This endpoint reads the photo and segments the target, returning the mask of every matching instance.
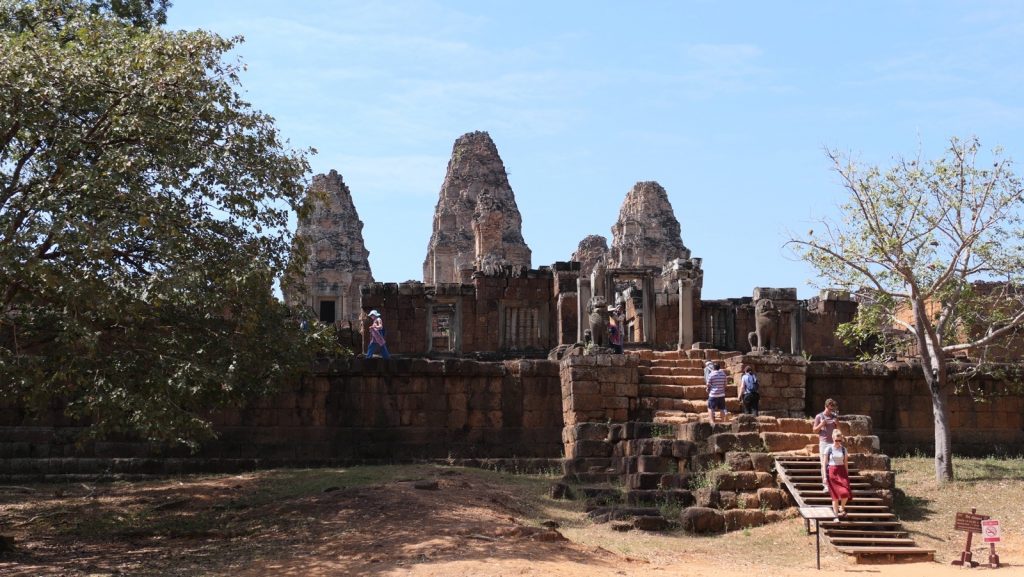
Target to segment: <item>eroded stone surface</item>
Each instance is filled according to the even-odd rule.
[[[579,242],[579,244],[576,250],[569,259],[580,263],[580,278],[588,278],[598,262],[603,259],[607,260],[609,251],[607,240],[604,236],[598,235],[589,235]]]
[[[666,191],[661,185],[653,181],[637,182],[627,195],[620,209],[618,219],[612,229],[612,242],[609,252],[608,268],[627,268],[651,266],[663,267],[672,259],[690,259],[690,251],[682,242],[680,224],[674,213]]]
[[[358,215],[349,190],[338,171],[332,170],[327,174],[314,175],[307,194],[319,196],[320,200],[311,214],[298,222],[296,237],[309,256],[301,281],[301,286],[286,287],[286,296],[290,302],[310,307],[322,320],[357,321],[360,313],[360,285],[374,282],[362,233],[363,224]],[[334,319],[322,318],[332,307],[320,304],[333,302]]]
[[[456,140],[435,211],[433,229],[423,267],[423,279],[426,284],[453,283],[468,281],[467,273],[474,269],[489,273],[507,267],[518,269],[529,269],[531,265],[531,252],[521,234],[521,217],[504,166],[493,141],[487,132],[474,132],[463,135]]]

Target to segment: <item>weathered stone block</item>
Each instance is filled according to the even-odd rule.
[[[566,446],[566,458],[581,458],[608,457],[612,457],[612,449],[611,445],[603,441],[597,441],[583,440],[570,444]]]
[[[799,433],[810,434],[812,427],[812,421],[807,419],[789,418],[780,418],[777,420],[778,426],[778,431],[785,433]]]
[[[839,417],[838,425],[845,435],[868,435],[872,434],[872,420],[870,416],[864,415],[847,414]]]
[[[851,468],[862,470],[872,470],[887,471],[891,469],[891,461],[888,455],[881,454],[853,453],[849,455],[849,463]]]
[[[724,517],[725,529],[729,531],[741,529],[749,527],[756,527],[765,524],[766,520],[765,514],[760,509],[732,509],[724,512]]]
[[[609,426],[603,423],[579,423],[572,428],[574,432],[574,439],[578,441],[604,441],[608,438]]]
[[[626,484],[630,489],[649,490],[657,489],[660,483],[662,475],[659,473],[637,473],[635,474],[626,475]]]
[[[712,487],[702,487],[691,491],[695,501],[696,506],[700,507],[719,508],[721,503],[720,495],[720,491]]]
[[[690,507],[683,510],[680,516],[680,521],[683,529],[688,532],[698,534],[722,533],[725,528],[725,517],[721,512],[715,509],[704,507]]]
[[[708,439],[708,445],[711,451],[718,453],[726,453],[730,451],[761,451],[764,447],[759,433],[749,432],[751,433],[721,433],[713,435]]]
[[[725,461],[728,468],[734,471],[749,471],[753,470],[753,464],[750,455],[745,452],[728,452],[725,456]]]
[[[785,490],[769,487],[763,487],[756,490],[756,500],[761,508],[776,510],[781,510],[787,506],[787,502]]]
[[[768,432],[760,434],[768,451],[775,452],[799,450],[809,444],[817,442],[817,436],[811,434],[789,433]]]
[[[758,452],[754,453],[750,453],[750,456],[754,471],[761,472],[767,473],[771,472],[774,465],[774,459],[769,453],[763,453]]]
[[[689,488],[692,476],[690,473],[685,473],[682,472],[670,474],[662,475],[659,485],[660,488],[667,490],[685,490]]]
[[[732,491],[719,491],[719,508],[723,510],[734,509],[738,507],[738,496],[736,492]]]
[[[895,486],[895,472],[891,471],[861,471],[861,475],[867,480],[871,487],[881,489],[893,489]]]
[[[645,455],[638,457],[638,472],[643,473],[670,473],[678,470],[675,459]]]

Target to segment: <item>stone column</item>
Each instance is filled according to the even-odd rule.
[[[655,347],[656,334],[655,307],[654,282],[653,275],[645,275],[642,284],[643,295],[642,299],[643,305],[643,339],[650,347]]]
[[[679,328],[679,336],[678,349],[683,350],[691,348],[694,342],[693,331],[693,283],[692,279],[679,279],[679,312],[678,316]]]
[[[798,301],[793,308],[790,315],[791,323],[791,354],[799,356],[802,352],[802,324],[803,316],[802,312],[804,307],[802,303]]]
[[[591,291],[590,280],[581,276],[577,281],[577,338],[576,342],[583,342],[584,332],[589,326],[589,315],[586,309],[591,297]]]
[[[701,268],[702,258],[697,258],[671,260],[662,272],[663,281],[677,281],[679,285],[678,340],[677,348],[682,350],[691,348],[694,342],[694,289],[702,288],[703,272]]]

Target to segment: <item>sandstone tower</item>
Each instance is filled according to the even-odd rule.
[[[580,269],[579,273],[581,277],[588,279],[598,261],[603,259],[607,262],[609,252],[606,237],[599,235],[589,235],[579,242],[579,244],[576,250],[569,259],[580,263]]]
[[[620,209],[618,219],[611,229],[612,237],[608,266],[612,268],[627,268],[653,266],[664,267],[673,259],[690,259],[690,250],[682,243],[681,228],[670,203],[665,189],[655,181],[637,182],[627,195]]]
[[[509,265],[528,269],[531,265],[531,252],[521,234],[521,217],[503,163],[493,142],[488,133],[479,131],[463,135],[456,140],[435,211],[433,229],[423,267],[423,279],[426,284],[467,282],[473,269],[486,271]]]
[[[289,303],[310,307],[322,322],[357,321],[360,314],[360,285],[372,283],[373,278],[368,259],[369,252],[365,247],[362,235],[363,224],[358,217],[349,189],[334,169],[327,174],[314,176],[307,194],[321,196],[310,216],[299,221],[296,237],[303,239],[309,257],[301,281],[305,289],[305,295],[295,290],[287,292],[285,296]]]

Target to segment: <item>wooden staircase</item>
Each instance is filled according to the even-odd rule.
[[[896,516],[871,487],[865,478],[855,469],[849,471],[853,499],[846,508],[848,516],[838,521],[819,521],[819,528],[833,545],[841,552],[856,557],[857,562],[886,560],[932,561],[935,550],[919,547],[909,536]],[[815,455],[809,456],[776,454],[775,459],[778,481],[787,488],[799,507],[825,507],[831,510],[831,500],[822,482],[820,459]]]

